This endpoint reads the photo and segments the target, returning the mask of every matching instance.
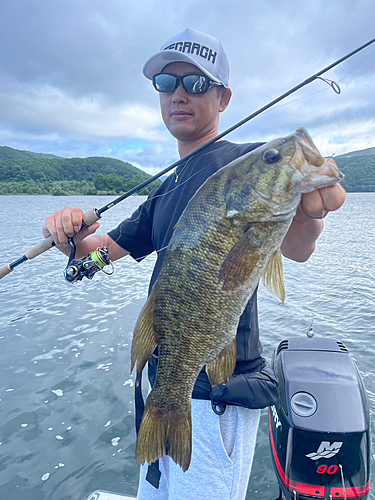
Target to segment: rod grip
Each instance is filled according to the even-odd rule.
[[[52,235],[39,243],[25,253],[26,259],[30,260],[34,258],[48,250],[52,247],[54,242]],[[91,225],[100,219],[100,216],[98,216],[95,209],[91,209],[83,215],[83,220],[87,227]]]
[[[12,272],[12,270],[9,265],[8,263],[0,268],[0,279],[1,279],[7,275]]]
[[[43,253],[51,248],[52,248],[54,241],[52,236],[50,236],[39,243],[30,249],[24,254],[28,261],[34,258]]]
[[[83,220],[88,227],[98,221],[101,217],[102,216],[98,215],[96,209],[94,209],[94,208],[90,210],[83,215]]]

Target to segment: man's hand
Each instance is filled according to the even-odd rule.
[[[335,211],[341,207],[345,201],[346,197],[346,193],[340,184],[336,184],[330,187],[319,189],[310,193],[303,194],[300,205],[281,246],[281,250],[284,256],[292,260],[303,262],[307,260],[311,256],[315,249],[315,243],[322,231],[324,226],[323,218],[331,211]]]
[[[59,210],[47,218],[42,229],[43,236],[47,239],[51,234],[57,247],[68,246],[68,237],[73,237],[74,234],[79,232],[83,222],[83,211],[79,208],[72,209],[66,206],[63,210]],[[99,228],[99,223],[95,223],[84,229],[81,233],[77,234],[74,241],[77,244],[89,235],[94,233]]]
[[[130,254],[110,238],[108,234],[98,235],[93,235],[99,227],[98,221],[79,232],[83,221],[83,211],[79,208],[74,208],[66,207],[62,210],[59,210],[47,218],[42,229],[43,236],[46,238],[52,235],[57,248],[66,255],[70,256],[70,247],[68,243],[68,237],[74,237],[74,241],[76,245],[76,259],[87,255],[99,247],[107,246],[109,252],[109,256],[112,261],[119,259]]]
[[[308,222],[311,218],[318,219],[324,218],[330,211],[334,211],[340,208],[346,200],[346,193],[340,184],[332,185],[334,186],[319,189],[310,193],[306,193],[302,195],[301,203],[293,220],[295,222],[302,225]]]
[[[70,248],[68,244],[68,237],[72,237],[76,233],[74,240],[77,246],[84,238],[91,235],[98,229],[99,225],[97,222],[86,228],[82,232],[78,233],[83,221],[83,211],[78,208],[71,209],[70,207],[66,207],[62,210],[59,210],[47,218],[42,229],[43,236],[46,238],[51,235],[58,249],[67,255],[70,255]],[[84,254],[86,254],[86,249],[84,249]],[[77,247],[77,256],[79,252]]]

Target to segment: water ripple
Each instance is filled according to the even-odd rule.
[[[94,279],[73,286],[63,282],[62,273],[67,259],[55,249],[22,266],[0,283],[0,498],[43,500],[81,500],[96,488],[136,494],[138,469],[135,463],[134,400],[134,376],[130,374],[130,352],[133,328],[147,296],[148,283],[155,259],[154,255],[137,264],[130,257],[115,263],[115,274],[111,277],[97,274]],[[284,261],[287,301],[283,306],[261,286],[259,295],[260,327],[265,356],[269,358],[280,341],[287,337],[306,334],[313,322],[314,333],[343,341],[356,361],[364,379],[369,401],[371,414],[375,413],[374,335],[375,285],[375,237],[374,194],[349,195],[343,209],[329,216],[316,252],[306,264]],[[0,209],[15,214],[10,223],[6,216],[0,247],[4,262],[13,260],[38,240],[43,220],[42,214],[60,208],[62,200],[57,197],[1,197]],[[263,412],[248,497],[254,500],[277,497],[277,487],[268,447],[267,414]],[[101,232],[109,230],[134,209],[140,199],[129,199],[117,210],[110,211],[102,223]],[[104,205],[111,198],[71,197],[68,204],[87,208]],[[23,241],[15,233],[17,212],[22,217],[26,210],[32,223],[26,228]]]

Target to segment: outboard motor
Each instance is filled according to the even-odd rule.
[[[364,386],[357,368],[345,347],[341,342],[326,338],[312,338],[302,337],[288,339],[281,342],[275,352],[273,360],[273,367],[279,382],[280,399],[277,405],[271,407],[269,411],[270,428],[270,443],[273,462],[280,487],[280,499],[292,500],[327,499],[367,499],[370,487],[370,449],[369,410]]]

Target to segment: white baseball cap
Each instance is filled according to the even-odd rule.
[[[229,80],[229,62],[220,41],[213,37],[197,30],[187,28],[164,43],[158,52],[148,59],[143,68],[143,73],[145,77],[151,80],[155,74],[160,73],[166,65],[175,62],[187,62],[195,65],[212,80],[228,88]]]

